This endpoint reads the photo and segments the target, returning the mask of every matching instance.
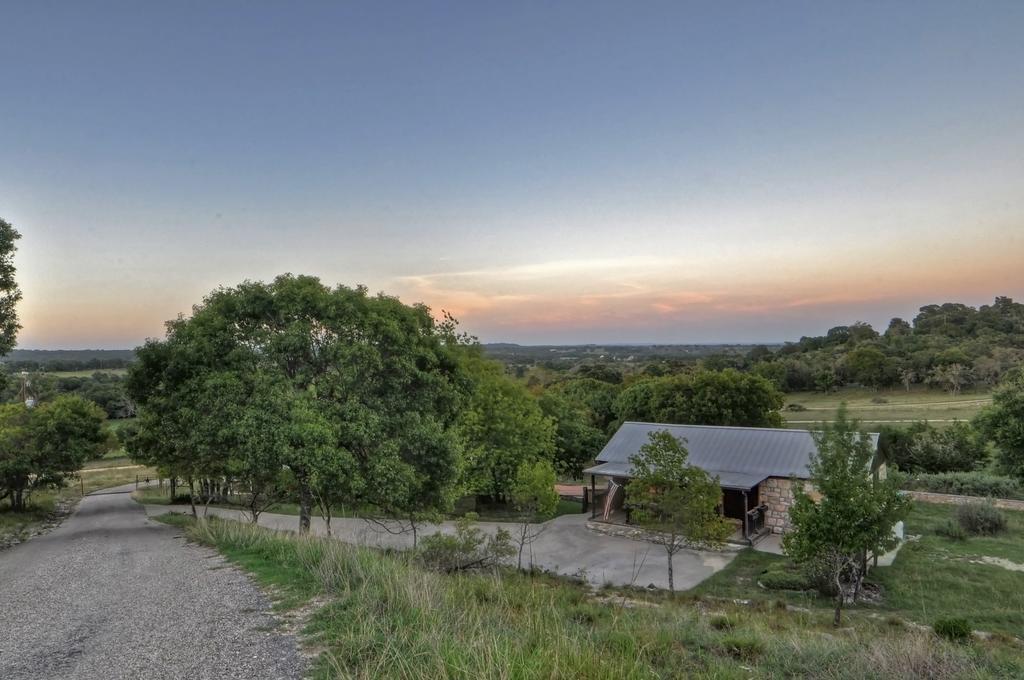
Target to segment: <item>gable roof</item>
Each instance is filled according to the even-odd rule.
[[[632,470],[631,460],[648,441],[651,432],[666,430],[684,443],[689,453],[689,462],[720,478],[722,488],[748,489],[769,477],[793,477],[805,479],[809,477],[808,467],[811,453],[816,451],[813,433],[807,430],[689,425],[625,422],[595,458],[599,464],[585,470],[585,474],[630,477]],[[877,449],[878,433],[870,433],[872,443]]]

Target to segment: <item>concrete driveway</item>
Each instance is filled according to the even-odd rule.
[[[598,534],[586,528],[587,514],[563,515],[537,527],[544,527],[544,531],[527,550],[532,550],[533,565],[558,574],[582,577],[595,586],[609,585],[668,588],[665,550],[661,546],[634,539]],[[732,549],[722,552],[683,550],[674,556],[675,590],[690,589],[727,565],[736,554]],[[331,523],[333,537],[357,545],[405,549],[413,546],[411,533],[394,534],[366,520],[349,518],[334,518]],[[299,519],[294,516],[265,513],[259,517],[259,525],[276,530],[296,531]],[[190,506],[146,505],[146,510],[150,517],[168,512],[191,513]],[[208,514],[248,522],[248,517],[238,510],[211,507]],[[439,525],[428,525],[420,532],[420,536],[438,532],[454,533],[455,522],[444,522]],[[480,522],[478,526],[491,534],[502,526],[513,532],[520,526],[512,523]],[[323,520],[314,516],[310,531],[317,535],[326,535],[326,529]],[[529,564],[529,557],[524,553],[524,565]]]

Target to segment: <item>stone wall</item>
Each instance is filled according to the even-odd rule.
[[[919,491],[902,491],[902,493],[916,500],[931,503],[959,505],[971,503],[986,502],[985,498],[973,496],[967,496],[935,493]],[[1002,499],[993,499],[992,501],[995,506],[1002,509],[1024,511],[1024,501],[1020,500]]]
[[[760,484],[759,501],[767,506],[765,525],[774,533],[782,533],[790,528],[789,509],[794,499],[791,479],[785,478],[771,477]]]

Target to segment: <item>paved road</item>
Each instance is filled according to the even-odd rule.
[[[545,529],[532,545],[533,563],[537,566],[566,576],[583,576],[597,587],[605,584],[668,587],[665,550],[661,546],[627,537],[598,534],[586,528],[587,514],[562,515],[544,524]],[[692,588],[725,566],[735,557],[736,550],[727,550],[721,552],[682,550],[674,556],[675,587],[678,591]],[[411,534],[391,534],[362,519],[333,518],[332,533],[335,538],[350,543],[369,546],[405,549],[412,546]],[[296,531],[298,526],[298,517],[263,512],[258,524],[272,529]],[[190,506],[150,505],[145,507],[150,516],[170,512],[189,513]],[[245,515],[237,510],[211,507],[208,511],[211,515],[247,521]],[[454,533],[454,522],[444,522],[440,525],[427,525],[421,532],[421,536],[437,532]],[[519,524],[480,522],[479,527],[492,534],[501,526],[515,532]],[[323,520],[313,517],[311,532],[322,535],[326,533]],[[529,563],[529,556],[524,554],[524,565]]]
[[[184,543],[173,528],[147,520],[145,511],[125,493],[91,495],[82,500],[76,513],[54,531],[0,553],[0,677],[4,680],[154,678],[298,678],[304,666],[293,637],[276,630],[267,600],[244,574],[227,566],[211,550]]]

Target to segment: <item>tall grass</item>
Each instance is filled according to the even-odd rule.
[[[314,678],[576,678],[613,679],[679,677],[716,678],[783,677],[836,678],[904,678],[1021,677],[1024,672],[1020,659],[981,644],[955,645],[928,633],[874,622],[836,635],[817,614],[791,612],[765,605],[768,610],[713,603],[716,615],[707,615],[707,603],[683,601],[628,607],[597,599],[586,587],[554,579],[509,573],[480,575],[445,575],[423,570],[407,555],[390,555],[318,537],[300,537],[233,522],[215,520],[195,522],[178,517],[167,521],[186,524],[190,538],[217,548],[278,592],[288,607],[317,596],[326,602],[311,618],[305,630],[310,644],[323,650]],[[713,625],[724,612],[730,618],[731,626]]]

